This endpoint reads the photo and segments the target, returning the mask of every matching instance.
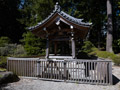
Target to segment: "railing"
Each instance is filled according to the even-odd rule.
[[[103,60],[82,60],[78,59],[72,60],[50,60],[35,58],[8,58],[7,63],[7,67],[8,71],[11,71],[15,73],[19,76],[30,77],[37,77],[41,79],[56,80],[70,82],[82,83],[99,84],[112,84],[112,68],[111,61]]]

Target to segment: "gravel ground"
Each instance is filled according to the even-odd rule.
[[[69,83],[61,82],[45,81],[39,80],[35,79],[37,80],[29,79],[21,79],[19,82],[11,83],[1,89],[2,90],[120,90],[120,82],[116,83],[118,84],[105,86],[101,85],[97,85],[83,84]],[[112,71],[115,76],[119,79],[120,79],[120,67],[114,66],[113,69],[113,71]]]

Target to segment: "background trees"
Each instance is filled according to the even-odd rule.
[[[40,54],[37,52],[43,50],[40,48],[45,48],[45,45],[41,43],[35,43],[39,41],[45,43],[44,40],[41,39],[37,37],[37,38],[25,29],[27,28],[25,27],[33,26],[44,19],[51,13],[54,8],[55,3],[58,2],[64,11],[72,16],[76,17],[77,18],[83,18],[85,22],[91,22],[93,23],[92,28],[90,31],[89,37],[88,40],[90,41],[97,47],[101,50],[105,50],[106,48],[106,43],[107,37],[106,39],[107,33],[107,6],[106,4],[107,0],[12,0],[12,2],[9,0],[0,0],[0,37],[2,36],[6,36],[10,38],[12,43],[21,43],[19,39],[23,39],[23,43],[25,48],[26,48],[27,53],[36,54]],[[113,45],[113,50],[115,53],[119,53],[120,47],[120,24],[120,1],[116,0],[113,0],[115,1],[111,3],[112,5],[113,15],[112,20],[113,18],[113,43],[110,45]],[[33,44],[29,42],[35,42],[33,43],[37,45],[31,45]],[[40,47],[39,50],[38,47],[39,47]],[[38,49],[38,51],[37,50],[35,49]]]
[[[9,0],[0,0],[0,36],[6,36],[10,38],[12,42],[18,42],[20,38],[22,38],[23,31],[24,33],[25,31],[24,27],[25,25],[20,23],[18,20],[20,17],[21,19],[21,12],[19,10],[19,6],[21,2],[19,1],[21,0],[11,0],[13,1]]]
[[[113,31],[114,29],[113,34],[113,49],[115,53],[118,53],[120,50],[120,46],[119,48],[120,44],[119,45],[120,41],[119,43],[120,37],[120,1],[118,0],[114,0],[113,5],[113,9],[112,7],[113,11]]]
[[[28,33],[24,33],[23,36],[23,40],[20,41],[23,42],[25,50],[26,50],[28,56],[29,55],[38,55],[46,53],[45,52],[45,40],[42,39],[33,35],[32,32],[26,32]]]

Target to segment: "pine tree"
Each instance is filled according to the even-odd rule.
[[[38,55],[44,53],[45,47],[45,40],[42,39],[33,35],[31,32],[26,32],[28,33],[24,33],[23,36],[23,40],[20,41],[23,43],[24,43],[24,47],[27,53],[27,55]]]

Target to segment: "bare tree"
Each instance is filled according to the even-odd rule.
[[[112,34],[113,32],[112,19],[112,4],[111,0],[107,0],[107,18],[108,16],[107,25],[107,33],[106,46],[106,51],[111,52],[113,52],[112,46],[113,36]]]

